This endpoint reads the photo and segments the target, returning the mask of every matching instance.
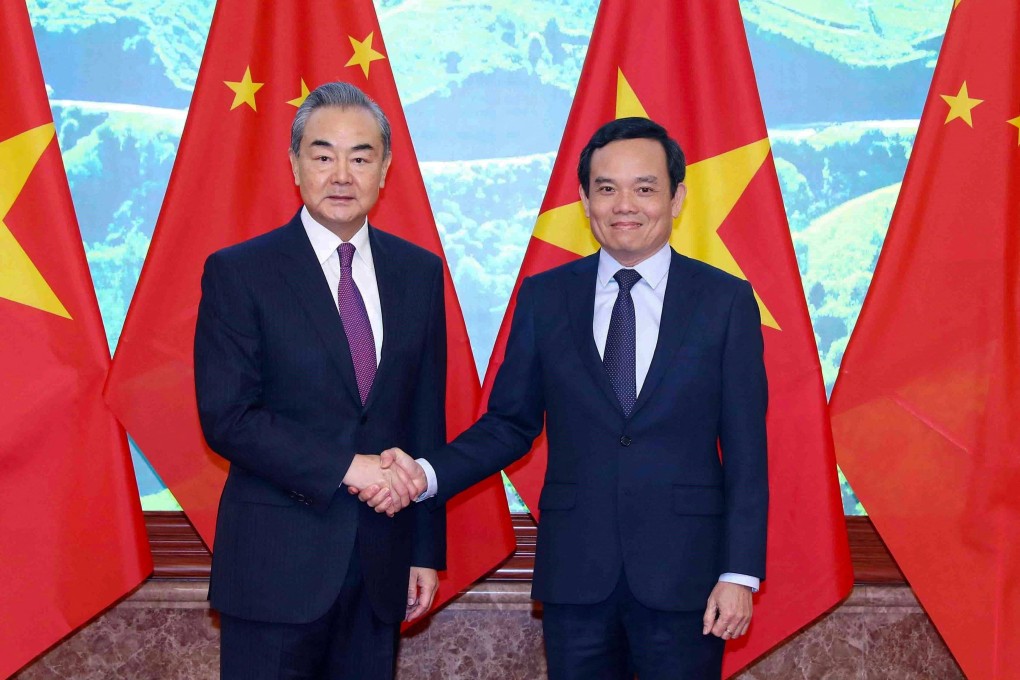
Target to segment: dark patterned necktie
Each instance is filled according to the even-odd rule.
[[[354,366],[358,389],[362,404],[366,401],[374,379],[377,366],[374,336],[363,299],[352,275],[352,264],[355,248],[351,243],[342,243],[338,248],[341,272],[338,287],[338,305],[343,326],[348,342]]]
[[[603,363],[615,392],[626,416],[630,416],[636,401],[636,333],[635,310],[630,290],[641,277],[639,273],[632,269],[621,269],[613,276],[619,285],[619,292],[612,311],[603,359]]]

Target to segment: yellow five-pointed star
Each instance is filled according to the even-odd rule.
[[[962,1],[963,0],[954,0],[954,5],[953,9],[955,9],[959,6]]]
[[[253,82],[250,73],[250,67],[246,67],[244,75],[241,81],[224,81],[224,84],[234,92],[234,98],[229,110],[234,110],[242,104],[246,104],[256,111],[255,93],[264,86],[264,83]]]
[[[688,166],[685,182],[688,192],[680,215],[675,221],[670,243],[678,251],[745,279],[743,272],[719,235],[718,230],[766,158],[771,146],[766,138]],[[545,211],[539,215],[534,232],[536,238],[582,256],[590,255],[600,248],[592,234],[581,201]],[[618,71],[616,107],[616,117],[648,117],[643,106],[622,72]],[[755,291],[763,324],[779,330],[779,324]]]
[[[362,41],[356,40],[353,36],[349,36],[350,42],[354,50],[354,54],[345,65],[345,67],[356,66],[360,66],[366,78],[369,76],[370,63],[376,60],[381,60],[387,57],[372,48],[372,44],[374,37],[374,32],[370,32],[366,38]]]
[[[945,121],[946,125],[951,121],[958,118],[962,119],[968,126],[973,127],[972,114],[972,110],[984,101],[984,100],[970,98],[966,81],[964,81],[957,95],[940,95],[943,100],[951,107]]]
[[[688,190],[680,215],[674,222],[674,228],[670,242],[677,251],[712,265],[740,278],[747,279],[719,234],[718,230],[764,162],[770,150],[770,143],[768,137],[688,166],[685,181]],[[780,330],[779,325],[755,290],[763,325]]]
[[[0,297],[69,319],[70,315],[4,222],[9,212],[43,153],[55,135],[55,126],[51,123],[24,132],[0,143]]]
[[[294,99],[287,101],[287,103],[295,107],[300,107],[308,96],[310,92],[304,80],[302,78],[300,81],[300,96]]]
[[[1018,128],[1018,146],[1020,146],[1020,115],[1015,118],[1011,119],[1007,121],[1007,123],[1014,126]]]

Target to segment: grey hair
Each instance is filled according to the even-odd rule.
[[[309,94],[299,108],[292,123],[290,149],[293,154],[298,155],[300,151],[300,146],[308,119],[314,110],[321,107],[335,107],[343,109],[354,108],[362,108],[368,110],[374,117],[380,128],[383,147],[383,158],[389,158],[391,150],[391,129],[388,119],[377,103],[356,86],[340,81],[322,84]]]

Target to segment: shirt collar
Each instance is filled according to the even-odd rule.
[[[337,249],[343,242],[341,238],[314,219],[310,214],[307,207],[303,207],[300,214],[303,227],[316,255],[318,262],[322,265]],[[370,269],[374,269],[366,218],[365,223],[352,237],[349,241],[355,248],[355,256],[363,259]]]
[[[648,285],[655,289],[664,282],[668,273],[671,259],[671,248],[667,242],[654,254],[630,268],[636,270]],[[600,287],[606,287],[619,269],[626,268],[613,258],[605,249],[601,248],[597,276],[597,280]]]

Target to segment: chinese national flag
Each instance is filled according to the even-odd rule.
[[[26,6],[16,1],[0,3],[0,66],[5,84],[0,92],[0,382],[3,398],[0,420],[0,611],[4,622],[0,642],[0,678],[8,676],[139,584],[153,569],[125,434],[103,401],[102,390],[110,364],[105,335],[72,204]]]
[[[688,155],[687,198],[671,242],[674,248],[750,281],[760,301],[769,383],[768,431],[771,502],[769,514],[767,571],[748,636],[728,644],[723,670],[730,675],[837,603],[851,588],[852,575],[821,373],[737,1],[646,0],[639,9],[624,0],[603,0],[545,199],[518,279],[595,252],[597,247],[579,201],[576,166],[581,149],[599,126],[615,118],[644,115],[666,126]],[[507,471],[534,515],[546,467],[544,437],[530,454]],[[485,397],[502,360],[514,304],[510,304],[486,375]]]
[[[831,401],[832,423],[840,464],[894,557],[968,678],[1016,678],[1020,664],[1020,100],[1020,5],[1014,0],[956,0],[906,175],[870,290],[845,355]]]
[[[180,148],[150,249],[116,354],[107,391],[107,401],[175,496],[208,546],[212,546],[217,505],[228,464],[208,449],[201,432],[196,408],[192,351],[203,263],[211,252],[252,237],[288,221],[300,205],[287,154],[293,117],[308,91],[327,81],[348,80],[379,103],[391,121],[393,162],[372,222],[441,256],[442,249],[396,89],[387,53],[371,0],[260,3],[257,11],[245,0],[218,1]],[[437,602],[450,598],[506,557],[513,548],[513,534],[501,479],[497,475],[447,506],[450,551]],[[472,422],[479,394],[479,384],[462,315],[447,268],[446,295],[448,350],[447,435],[457,435]]]

